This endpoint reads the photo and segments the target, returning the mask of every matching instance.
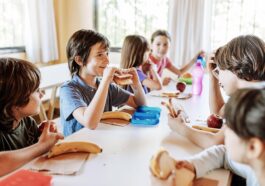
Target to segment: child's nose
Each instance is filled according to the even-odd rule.
[[[104,62],[108,64],[109,64],[109,57],[107,56],[105,56]]]

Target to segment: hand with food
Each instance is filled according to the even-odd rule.
[[[165,77],[162,82],[163,86],[165,86],[169,84],[171,80],[171,78],[169,77]]]
[[[115,73],[116,74],[121,74],[118,68],[114,67],[106,67],[104,70],[102,80],[104,82],[111,83],[113,81]]]
[[[159,150],[152,158],[150,164],[150,170],[153,176],[151,179],[152,179],[152,185],[164,185],[177,186],[179,185],[184,186],[188,186],[192,185],[192,183],[195,177],[195,169],[192,163],[189,162],[185,160],[178,161],[171,157],[168,152],[164,150]]]
[[[185,130],[184,128],[188,127],[185,121],[185,120],[181,114],[180,113],[177,117],[173,117],[170,115],[168,115],[168,125],[171,129],[171,130],[179,133],[182,134],[182,132],[186,131]]]
[[[132,75],[130,74],[121,74],[115,73],[114,76],[113,81],[117,84],[122,86],[125,85],[129,85],[133,83],[132,79]]]
[[[139,78],[137,72],[135,68],[130,68],[128,69],[123,69],[122,72],[123,74],[127,74],[131,75],[132,84],[130,85],[133,87],[139,87],[137,86],[141,87],[141,82],[140,84]]]

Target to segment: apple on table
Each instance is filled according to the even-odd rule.
[[[179,81],[178,83],[177,81],[176,88],[176,89],[180,91],[180,92],[184,92],[184,91],[186,88],[186,83],[184,82]]]
[[[218,116],[220,115],[215,114],[211,114],[207,119],[207,123],[208,127],[215,128],[221,129],[219,128],[221,128],[223,124],[223,120],[222,117]]]

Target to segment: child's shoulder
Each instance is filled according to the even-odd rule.
[[[37,126],[37,122],[31,117],[30,116],[28,117],[23,118],[19,124],[20,124],[20,127],[25,128],[28,130],[28,129],[32,130],[31,129],[35,130]]]
[[[72,89],[76,90],[81,88],[82,87],[88,86],[77,76],[78,77],[74,76],[72,79],[67,81],[63,83],[60,87],[62,90],[67,89]]]

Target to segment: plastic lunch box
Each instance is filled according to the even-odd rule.
[[[158,107],[157,107],[139,106],[134,113],[131,120],[131,124],[136,125],[157,125],[159,122],[160,115],[161,109]]]

